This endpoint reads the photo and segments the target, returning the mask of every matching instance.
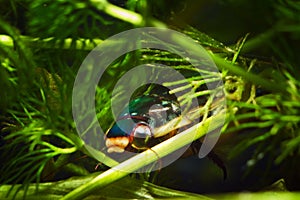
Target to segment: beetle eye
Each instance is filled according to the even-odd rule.
[[[138,138],[147,138],[152,136],[152,134],[151,130],[149,126],[145,124],[137,124],[135,129],[133,131],[133,137]]]

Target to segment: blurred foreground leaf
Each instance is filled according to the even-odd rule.
[[[258,200],[256,199],[263,200],[291,200],[295,199],[295,200],[300,198],[300,193],[294,192],[278,192],[268,191],[266,192],[248,193],[249,192],[237,193],[232,193],[217,195],[213,196],[214,199],[231,200]]]
[[[254,199],[268,200],[270,199],[274,200],[278,199],[282,200],[289,199],[300,199],[300,192],[267,191],[254,193],[245,192],[239,193],[231,193],[205,196],[197,194],[173,190],[168,188],[157,186],[148,182],[138,180],[128,177],[126,177],[112,184],[108,187],[102,188],[94,192],[84,199],[206,199],[204,200],[213,199],[251,200]],[[63,181],[47,183],[40,183],[38,191],[36,189],[36,184],[30,184],[28,188],[26,199],[57,199],[61,198],[66,194],[79,186],[88,182],[95,178],[100,173],[95,173],[88,176],[80,177],[74,177]],[[0,188],[0,199],[12,199],[15,192],[21,185],[16,185],[10,195],[6,196],[12,185],[2,185]],[[24,191],[22,190],[16,194],[15,199],[23,199]]]
[[[128,177],[126,177],[112,184],[108,187],[103,188],[98,190],[94,192],[89,196],[85,199],[153,199],[158,199],[173,198],[188,199],[192,198],[203,199],[210,199],[210,198],[197,194],[190,193],[173,190],[155,185],[148,182],[144,182]],[[81,185],[86,183],[90,181],[100,174],[95,173],[88,176],[80,177],[75,177],[65,180],[57,182],[45,183],[40,183],[38,187],[39,187],[37,192],[36,188],[36,184],[30,184],[27,192],[26,199],[57,199],[62,198],[66,194],[75,189]],[[12,185],[2,185],[0,188],[0,199],[12,199],[15,192],[22,185],[16,185],[13,190],[8,196],[6,196]],[[16,194],[15,199],[23,199],[24,190],[22,190]]]

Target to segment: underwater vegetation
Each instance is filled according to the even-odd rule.
[[[229,0],[199,1],[185,0],[181,1],[115,0],[108,1],[104,0],[75,1],[67,0],[52,1],[46,0],[12,0],[0,2],[0,164],[0,198],[14,199],[53,198],[71,199],[96,198],[154,199],[167,198],[231,199],[244,198],[272,199],[299,199],[300,181],[300,58],[297,54],[299,50],[300,30],[300,2],[288,0],[244,1]],[[117,42],[126,44],[125,40],[104,42],[109,38],[124,31],[145,27],[168,28],[191,38],[186,40],[171,34],[163,41],[160,36],[146,35],[150,40],[131,45],[169,45],[173,52],[157,48],[143,48],[130,51],[118,57],[104,70],[95,87],[86,87],[74,96],[77,74],[92,50],[98,45],[105,44],[106,51],[115,56],[120,48]],[[202,68],[193,67],[195,57],[187,56],[165,41],[172,41],[188,48],[200,45],[192,52],[205,52],[201,58]],[[199,156],[208,130],[220,135],[213,149],[200,160]],[[147,70],[133,73],[128,81],[120,85],[120,80],[137,65],[143,65]],[[162,79],[158,77],[163,77],[161,84],[139,84],[128,100],[129,87],[134,87],[141,81]],[[95,118],[90,114],[89,93],[92,89],[94,97]],[[82,82],[89,83],[96,74],[86,70]],[[181,79],[174,79],[167,69],[171,69],[181,74]],[[74,108],[82,109],[75,121]],[[102,69],[96,61],[92,69]],[[88,100],[79,105],[76,98]],[[209,70],[213,62],[217,71]],[[112,100],[117,102],[117,109],[113,108]],[[95,128],[94,124],[100,124],[102,129]],[[171,156],[182,153],[175,159]]]

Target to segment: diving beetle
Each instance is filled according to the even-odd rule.
[[[107,132],[105,138],[105,142],[108,153],[122,153],[124,150],[134,152],[139,152],[148,149],[162,141],[174,135],[178,131],[174,130],[158,138],[155,134],[155,129],[164,125],[170,121],[181,115],[181,111],[179,103],[177,100],[175,95],[170,95],[167,88],[159,85],[154,85],[150,93],[141,95],[130,101],[128,106],[122,111],[116,121]],[[160,94],[157,94],[158,89]]]
[[[149,149],[159,143],[177,134],[177,129],[173,129],[165,134],[163,135],[157,135],[156,129],[179,117],[181,113],[180,105],[175,95],[169,93],[169,89],[163,86],[155,84],[148,84],[144,87],[152,87],[151,93],[138,95],[130,101],[128,106],[121,112],[116,121],[108,130],[105,135],[105,143],[108,153],[123,153],[124,151],[139,152]],[[224,180],[227,176],[226,168],[222,160],[212,151],[207,155],[215,164],[223,170]],[[202,144],[200,140],[196,140],[191,145],[189,149],[187,149],[183,156],[184,157],[195,154],[197,154]],[[182,125],[187,125],[192,122],[185,121]]]

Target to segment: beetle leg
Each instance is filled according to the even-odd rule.
[[[207,156],[210,160],[214,162],[223,172],[223,179],[225,180],[227,177],[227,170],[225,165],[223,161],[214,151],[210,151],[208,155]],[[192,154],[193,155],[198,154],[199,152],[199,150],[202,144],[201,141],[197,140],[192,143],[190,148],[184,153],[184,157],[186,157]]]

